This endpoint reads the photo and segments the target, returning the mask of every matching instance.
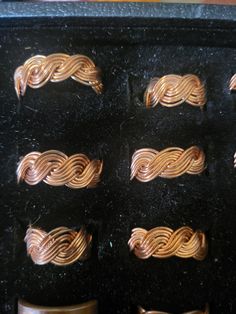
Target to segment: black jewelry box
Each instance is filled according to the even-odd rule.
[[[236,147],[236,95],[229,92],[229,80],[236,70],[236,7],[231,6],[133,3],[10,3],[0,3],[0,146],[1,162],[0,166],[1,202],[0,220],[1,290],[0,295],[1,313],[16,313],[16,304],[18,296],[32,303],[44,305],[66,305],[80,303],[94,298],[99,300],[99,313],[136,313],[136,306],[176,313],[204,307],[206,303],[210,303],[210,314],[236,313],[235,291],[236,287],[235,263],[236,183],[233,158]],[[72,190],[65,187],[50,187],[43,183],[32,187],[22,183],[17,185],[15,171],[20,157],[32,151],[44,151],[50,149],[59,149],[68,155],[82,152],[91,157],[103,158],[104,170],[101,183],[94,189]],[[57,52],[88,55],[102,70],[105,92],[99,97],[90,88],[80,85],[69,79],[59,84],[49,83],[39,90],[28,89],[23,99],[18,103],[14,88],[13,76],[15,69],[30,57],[37,54],[48,55]],[[207,258],[201,262],[176,258],[165,260],[150,259],[142,261],[129,252],[127,244],[132,228],[137,226],[149,229],[156,226],[166,226],[176,229],[184,225],[206,232],[209,243],[209,252]],[[84,223],[93,234],[93,249],[91,257],[88,261],[64,267],[34,265],[27,255],[24,240],[25,231],[30,223],[48,231],[58,226],[78,228]],[[184,176],[171,180],[159,178],[147,184],[129,180],[131,156],[136,149],[150,147],[160,150],[172,146],[187,148],[195,144],[203,148],[207,161],[207,170],[200,176]],[[179,74],[194,73],[206,83],[208,101],[204,112],[186,104],[170,109],[159,106],[148,110],[143,103],[143,95],[150,78],[172,73]]]

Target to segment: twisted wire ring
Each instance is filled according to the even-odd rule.
[[[60,266],[68,265],[73,263],[78,260],[83,261],[87,259],[89,254],[92,239],[92,235],[88,235],[84,227],[81,228],[79,232],[73,230],[66,227],[59,227],[52,230],[48,233],[38,228],[28,227],[24,241],[26,242],[28,255],[32,258],[33,262],[38,265],[43,265],[49,263]]]
[[[185,102],[193,106],[198,107],[203,107],[206,103],[206,95],[205,88],[203,84],[197,76],[192,74],[183,75],[183,76],[171,74],[170,75],[166,75],[160,78],[153,78],[148,85],[144,95],[144,101],[147,107],[156,107],[159,102],[162,106],[169,107],[174,107],[179,105]]]
[[[131,252],[132,250],[136,256],[141,259],[146,259],[152,256],[153,257],[162,259],[167,258],[174,256],[185,258],[193,258],[200,261],[206,257],[207,251],[207,244],[204,232],[198,231],[194,231],[189,227],[185,226],[180,228],[175,231],[167,227],[157,227],[150,230],[149,231],[142,228],[136,228],[132,230],[131,238],[129,239],[128,244]]]
[[[230,81],[229,88],[231,91],[234,90],[236,90],[236,74],[234,74],[231,79]]]
[[[147,311],[141,307],[139,305],[138,309],[138,313],[136,314],[169,314],[171,313],[161,311],[157,311],[151,310],[152,311]],[[182,313],[185,314],[209,314],[209,307],[207,304],[204,310],[196,310]]]
[[[22,65],[17,68],[14,74],[15,89],[18,97],[19,98],[25,94],[27,85],[32,88],[35,89],[42,87],[49,81],[54,82],[60,82],[69,78],[70,77],[74,80],[84,85],[91,86],[97,94],[101,94],[103,87],[101,80],[101,70],[97,67],[95,65],[91,59],[83,55],[75,55],[71,56],[61,53],[57,53],[47,56],[37,55],[30,58]]]
[[[132,157],[131,168],[131,181],[134,177],[138,180],[142,182],[147,182],[152,180],[159,176],[163,178],[173,178],[178,177],[186,173],[194,175],[199,174],[205,169],[205,157],[204,153],[201,149],[196,146],[193,146],[185,150],[177,147],[172,147],[165,149],[160,152],[154,149],[148,148],[140,149],[135,152]]]
[[[23,157],[20,161],[17,170],[17,177],[18,183],[23,180],[30,185],[35,185],[42,181],[53,186],[65,186],[76,189],[87,187],[95,187],[100,180],[100,176],[103,166],[103,162],[99,160],[94,160],[90,161],[86,155],[82,154],[75,154],[69,157],[63,153],[57,150],[50,150],[43,153],[37,152],[32,152]]]

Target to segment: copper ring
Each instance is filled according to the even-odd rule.
[[[185,75],[181,76],[180,75],[170,74],[171,75],[166,75],[160,78],[154,77],[150,82],[145,92],[144,97],[144,101],[147,107],[154,107],[160,104],[166,107],[174,107],[179,105],[185,102],[193,106],[198,107],[203,107],[206,103],[206,93],[204,85],[196,75],[190,74]]]
[[[131,181],[134,177],[138,180],[142,182],[147,182],[152,180],[159,176],[163,178],[175,178],[180,176],[186,173],[194,175],[199,174],[205,169],[205,154],[198,146],[193,146],[185,150],[181,148],[176,147],[172,147],[159,151],[149,148],[140,149],[135,152],[132,157],[131,168]]]
[[[66,227],[59,227],[52,230],[48,233],[38,228],[30,226],[27,230],[26,235],[24,240],[27,246],[27,253],[32,259],[35,264],[40,265],[51,263],[55,265],[62,266],[69,265],[73,263],[78,260],[82,261],[86,260],[89,256],[90,248],[91,247],[92,235],[87,233],[83,226],[78,232],[74,230],[70,229]]]
[[[52,307],[35,305],[20,299],[18,302],[18,314],[48,314],[52,313],[57,314],[97,314],[97,302],[96,300],[92,300],[78,305],[64,306],[58,306]]]
[[[63,153],[57,150],[50,150],[43,153],[37,152],[32,152],[23,157],[18,164],[17,175],[18,182],[23,181],[23,180],[30,185],[35,185],[42,181],[53,186],[65,186],[76,189],[87,187],[95,187],[100,180],[100,176],[103,166],[103,162],[99,160],[94,160],[90,161],[86,155],[82,154],[75,154],[69,157]]]
[[[132,250],[136,256],[141,259],[146,259],[152,256],[153,257],[163,259],[175,256],[183,258],[193,258],[200,261],[206,257],[207,251],[207,244],[205,234],[199,230],[194,232],[190,227],[185,226],[180,228],[175,231],[167,227],[157,227],[150,230],[149,231],[142,228],[136,228],[132,230],[131,238],[129,239],[128,244],[131,252]]]
[[[84,85],[91,86],[97,94],[101,94],[103,87],[101,77],[101,70],[97,67],[95,65],[91,59],[83,55],[74,55],[70,56],[62,53],[56,53],[48,56],[37,55],[30,58],[21,66],[17,68],[14,74],[15,89],[18,97],[19,98],[25,94],[27,85],[32,88],[35,89],[42,87],[49,81],[54,82],[61,82],[71,77],[74,80]]]
[[[141,307],[138,307],[138,313],[136,314],[172,314],[170,313],[161,311],[157,311],[153,310],[147,311]],[[183,314],[209,314],[209,307],[207,304],[204,310],[196,310],[188,312],[184,312]]]
[[[236,74],[234,74],[231,79],[230,81],[229,88],[231,91],[234,90],[236,90]]]

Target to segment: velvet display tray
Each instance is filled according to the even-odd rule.
[[[236,7],[222,6],[158,4],[76,3],[0,3],[0,169],[1,199],[0,223],[1,285],[0,295],[1,313],[16,313],[17,298],[21,297],[32,303],[43,305],[64,305],[77,304],[92,299],[98,299],[100,314],[121,313],[136,313],[138,304],[145,308],[179,313],[200,308],[209,302],[211,314],[236,314],[235,234],[236,218],[236,174],[234,169],[233,156],[236,149],[236,95],[229,92],[229,80],[236,70]],[[16,183],[16,169],[19,158],[32,151],[44,151],[49,149],[58,149],[69,155],[82,152],[93,158],[101,158],[104,162],[104,169],[100,183],[96,189],[72,190],[66,187],[52,187],[43,183],[33,186]],[[57,52],[88,55],[103,71],[104,93],[98,97],[91,88],[81,85],[70,79],[60,83],[50,83],[37,90],[28,88],[21,102],[16,99],[13,78],[15,69],[31,56],[38,54],[46,55]],[[152,228],[156,226],[166,226],[176,229],[184,225],[204,231],[209,242],[209,254],[202,263],[192,259],[185,260],[180,258],[140,260],[130,253],[127,243],[133,227]],[[52,265],[36,266],[27,255],[24,237],[29,223],[48,231],[61,225],[77,229],[84,223],[94,235],[91,258],[83,263],[78,262],[66,267],[57,267]],[[186,175],[170,180],[158,178],[146,184],[130,179],[130,165],[132,155],[137,148],[151,147],[159,150],[173,146],[187,148],[193,145],[199,145],[206,153],[207,168],[205,172],[196,176]],[[194,73],[206,83],[208,101],[204,111],[185,104],[170,109],[160,106],[147,110],[143,102],[143,95],[150,78],[172,73],[179,74]]]

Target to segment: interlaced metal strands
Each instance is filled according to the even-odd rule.
[[[38,228],[29,227],[26,233],[25,240],[27,247],[27,252],[31,257],[34,263],[40,265],[51,263],[60,266],[70,265],[71,264],[78,260],[82,261],[88,258],[89,251],[91,246],[92,236],[86,233],[86,229],[82,227],[79,232],[73,230],[66,227],[59,227],[53,230],[48,233]]]
[[[173,147],[165,149],[160,152],[154,149],[148,148],[141,149],[136,151],[132,156],[131,169],[131,181],[134,177],[138,180],[142,182],[147,182],[152,180],[159,176],[159,177],[172,179],[173,178],[178,177],[186,173],[194,175],[199,174],[205,169],[205,156],[202,150],[196,146],[193,146],[185,150],[177,147]]]
[[[171,74],[158,78],[152,78],[146,90],[144,97],[144,101],[147,107],[154,107],[160,104],[167,107],[174,107],[179,105],[185,102],[193,106],[199,107],[203,107],[206,103],[206,95],[205,88],[203,84],[197,76],[192,74],[188,74],[183,76]]]
[[[27,86],[36,89],[45,85],[48,81],[55,82],[61,82],[71,77],[74,80],[84,85],[91,86],[98,95],[102,92],[103,86],[101,79],[101,70],[97,67],[95,65],[91,59],[83,55],[75,55],[71,56],[61,53],[56,53],[48,56],[38,55],[34,56],[29,59],[21,66],[16,69],[14,76],[15,88],[18,98],[19,98],[25,94]]]
[[[193,231],[190,227],[185,226],[173,231],[172,229],[165,227],[157,227],[150,230],[149,231],[142,228],[136,228],[132,230],[131,238],[128,243],[131,251],[133,251],[136,256],[141,259],[146,259],[152,256],[153,257],[162,259],[171,257],[176,256],[183,258],[193,258],[200,261],[204,259],[207,253],[207,244],[204,232],[198,231]]]
[[[230,82],[229,89],[232,90],[236,90],[236,74],[234,74],[231,79]]]
[[[35,185],[42,181],[53,186],[65,186],[76,189],[87,187],[95,187],[100,180],[100,175],[102,171],[103,165],[102,161],[98,160],[94,160],[90,161],[86,155],[82,154],[76,154],[69,157],[60,151],[54,150],[50,150],[43,153],[37,152],[32,152],[28,154],[20,160],[17,170],[17,176],[18,182],[23,181],[23,180],[30,185]]]

